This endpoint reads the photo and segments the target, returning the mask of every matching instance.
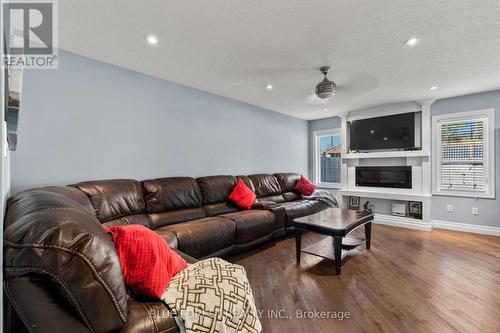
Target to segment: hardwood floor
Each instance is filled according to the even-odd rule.
[[[371,251],[363,249],[343,264],[341,276],[336,276],[332,262],[303,253],[300,266],[295,263],[295,242],[293,238],[287,238],[244,257],[237,257],[232,259],[246,268],[257,306],[262,313],[263,332],[326,332],[500,332],[500,238],[441,230],[427,232],[377,225],[373,225]],[[297,319],[297,311],[331,311],[329,319]],[[325,236],[305,233],[302,246],[312,244]],[[350,312],[350,317],[342,320],[330,318],[338,312]]]

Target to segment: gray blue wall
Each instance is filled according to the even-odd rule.
[[[500,184],[500,90],[445,99],[436,101],[431,107],[432,115],[438,115],[458,112],[469,111],[491,108],[495,108],[495,144],[496,164],[495,168],[496,172],[496,199],[479,199],[476,203],[473,198],[467,198],[440,196],[433,196],[432,203],[432,219],[471,224],[500,227],[500,202],[499,198]],[[473,206],[479,208],[479,215],[476,216],[471,214]],[[451,213],[447,213],[446,206],[452,203],[454,211]]]
[[[495,108],[495,142],[496,164],[495,168],[496,172],[496,199],[480,199],[476,202],[473,198],[468,198],[444,196],[433,196],[432,203],[431,218],[434,220],[440,220],[453,222],[489,226],[495,226],[500,227],[500,202],[499,198],[500,190],[500,90],[476,94],[456,97],[436,101],[431,107],[431,111],[432,115],[436,115],[490,108]],[[309,121],[309,145],[310,149],[309,160],[309,170],[312,172],[313,149],[312,144],[312,135],[313,131],[340,127],[340,118],[335,117]],[[471,215],[472,207],[479,207],[479,216]],[[447,212],[446,207],[449,204],[453,205],[454,212],[450,213]],[[385,205],[377,203],[377,207]],[[372,202],[378,202],[372,199]]]
[[[12,192],[36,186],[66,184],[90,179],[123,178],[145,179],[150,177],[264,173],[286,171],[308,174],[308,122],[302,120],[152,77],[66,52],[60,51],[59,70],[33,70],[24,72],[22,107],[19,124],[18,151],[12,153]]]

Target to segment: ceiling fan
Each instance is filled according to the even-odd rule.
[[[335,103],[337,98],[344,101],[349,98],[357,97],[374,90],[378,85],[378,80],[371,75],[360,72],[350,70],[339,65],[334,71],[330,65],[319,66],[308,63],[278,63],[262,67],[250,66],[246,68],[245,75],[262,75],[264,81],[273,81],[273,86],[290,89],[294,93],[287,96],[287,100],[306,105],[316,105],[326,109],[330,105]],[[322,81],[318,82],[318,71],[324,76]],[[242,71],[235,71],[239,77],[242,75]],[[269,76],[274,79],[269,80]]]
[[[327,75],[329,72],[331,68],[330,66],[322,66],[320,69],[321,73],[324,75],[324,79],[319,83],[316,85],[315,89],[315,93],[319,98],[323,99],[327,99],[334,95],[337,91],[337,88],[336,83],[327,79]]]

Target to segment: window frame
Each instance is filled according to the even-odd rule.
[[[494,147],[495,143],[494,133],[495,119],[495,109],[485,109],[473,111],[461,112],[432,116],[432,150],[433,166],[432,170],[433,190],[432,194],[435,195],[495,199],[495,151]],[[483,129],[483,138],[484,142],[483,147],[483,163],[485,179],[485,186],[483,191],[465,190],[458,190],[442,188],[441,183],[441,169],[442,165],[441,148],[441,123],[455,122],[460,121],[473,120],[475,119],[483,119],[484,124]]]
[[[319,142],[319,138],[323,136],[334,135],[339,135],[341,138],[341,148],[344,146],[341,128],[332,128],[334,129],[329,129],[313,131],[313,182],[320,188],[341,189],[343,180],[342,173],[341,171],[340,176],[340,183],[320,182],[320,163]],[[342,162],[343,150],[342,148],[341,150],[341,160]]]

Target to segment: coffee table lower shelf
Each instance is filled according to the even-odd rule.
[[[301,250],[301,252],[317,256],[334,261],[335,261],[335,255],[334,238],[329,236],[317,243],[309,246]],[[356,247],[363,245],[366,241],[365,239],[351,236],[343,237],[342,244],[342,248],[341,261],[353,251]]]

